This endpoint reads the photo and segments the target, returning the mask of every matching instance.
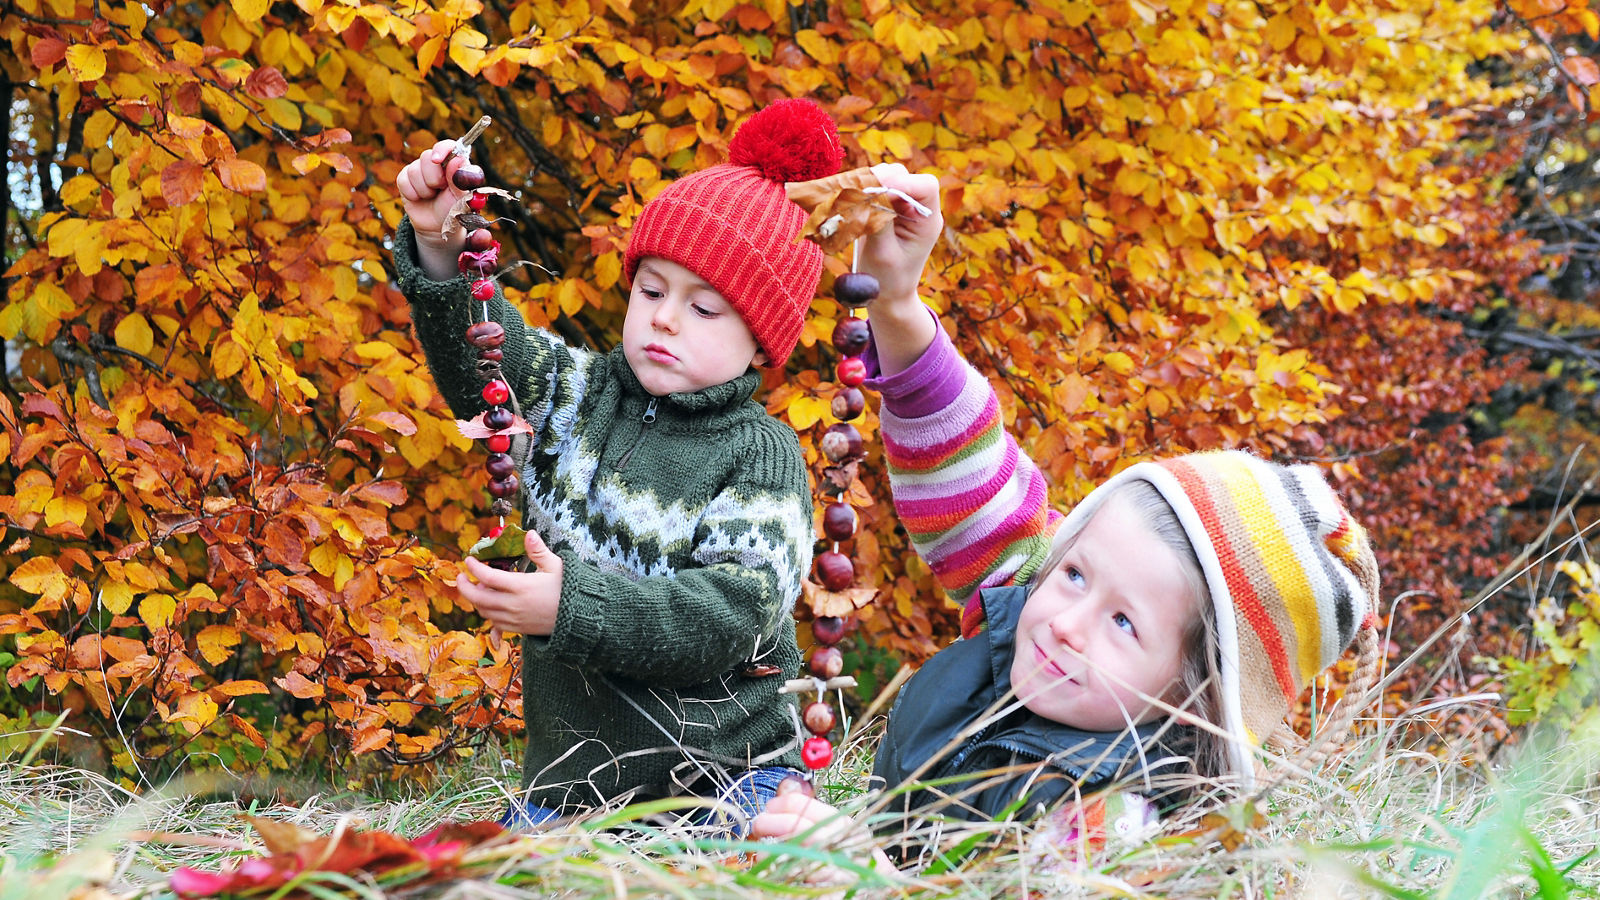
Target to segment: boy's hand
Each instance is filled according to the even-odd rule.
[[[826,849],[860,849],[872,843],[871,834],[835,808],[800,791],[775,796],[751,822],[750,837],[757,839],[785,840],[799,837],[806,846],[819,846]],[[854,876],[829,866],[823,866],[807,875],[806,881],[812,884],[835,884],[852,880]],[[897,871],[880,847],[872,846],[870,866],[881,872],[892,873]]]
[[[528,557],[538,569],[531,572],[507,572],[495,569],[470,556],[464,563],[466,572],[458,576],[457,585],[461,594],[498,631],[548,637],[554,630],[562,585],[563,560],[548,549],[537,532],[528,531],[525,538],[525,546]]]
[[[424,269],[437,280],[447,280],[456,274],[456,259],[464,245],[465,235],[459,231],[454,241],[447,241],[440,234],[454,204],[464,194],[452,185],[454,172],[469,161],[465,158],[452,153],[457,143],[454,139],[441,140],[402,169],[397,179],[397,187],[402,198],[406,214],[413,225],[420,259]]]

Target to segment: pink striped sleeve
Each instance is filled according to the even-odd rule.
[[[961,356],[941,327],[932,345],[909,369],[882,377],[874,346],[864,356],[870,376],[867,386],[882,395],[880,419],[896,512],[919,554],[928,563],[952,598],[969,607],[963,621],[982,616],[975,595],[980,588],[1029,580],[1048,553],[1050,537],[1062,517],[1049,506],[1047,484],[1039,469],[1006,430],[996,395],[986,379]]]

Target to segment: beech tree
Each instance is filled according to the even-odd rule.
[[[491,115],[474,157],[517,201],[493,207],[504,258],[531,262],[500,276],[528,320],[583,345],[609,346],[619,335],[626,231],[643,204],[673,178],[723,159],[731,131],[753,110],[784,96],[812,95],[838,120],[851,166],[891,160],[942,175],[947,228],[924,287],[962,351],[993,378],[1013,430],[1046,472],[1062,508],[1118,469],[1153,455],[1230,445],[1325,462],[1386,550],[1388,594],[1419,586],[1449,596],[1454,580],[1494,566],[1486,541],[1514,468],[1504,448],[1470,429],[1469,416],[1517,367],[1474,372],[1478,349],[1461,327],[1540,268],[1537,244],[1506,226],[1516,209],[1499,185],[1521,146],[1493,117],[1529,96],[1525,84],[1492,73],[1549,52],[1529,31],[1594,38],[1596,19],[1584,0],[1448,4],[1403,0],[1194,4],[1183,0],[753,2],[692,0],[675,8],[607,2],[237,0],[210,6],[59,0],[12,0],[0,19],[9,92],[4,393],[0,395],[0,519],[6,527],[0,621],[4,721],[67,705],[127,779],[157,774],[192,756],[289,766],[291,757],[351,753],[424,763],[521,724],[513,644],[491,639],[453,593],[458,558],[489,526],[478,449],[460,435],[429,379],[390,274],[389,241],[402,214],[393,179],[420,150]],[[859,610],[856,645],[916,663],[956,633],[956,616],[895,526],[876,454],[849,493],[863,520],[850,552],[877,601]],[[800,433],[809,457],[831,418],[834,304],[825,284],[789,369],[770,373],[763,400]],[[1579,56],[1566,65],[1578,114],[1594,110],[1593,63]]]

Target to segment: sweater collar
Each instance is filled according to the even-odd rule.
[[[761,374],[753,368],[732,380],[691,392],[674,392],[659,398],[667,407],[688,413],[703,414],[738,406],[751,398],[763,380]],[[620,344],[608,354],[608,362],[611,372],[618,380],[627,395],[647,401],[652,396],[645,390],[627,361]]]

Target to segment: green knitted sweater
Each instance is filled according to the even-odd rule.
[[[523,704],[528,743],[522,780],[531,802],[567,809],[593,806],[632,792],[635,799],[686,792],[713,793],[729,776],[756,765],[799,765],[792,700],[776,691],[801,665],[790,614],[811,561],[813,533],[808,483],[796,434],[750,398],[761,380],[757,371],[697,392],[651,397],[639,383],[619,348],[606,355],[568,346],[548,331],[530,328],[497,290],[488,313],[507,329],[502,368],[535,434],[522,471],[526,527],[537,532],[565,564],[554,633],[523,638]],[[456,416],[469,419],[483,410],[473,350],[463,337],[477,306],[463,277],[433,282],[417,263],[412,225],[406,220],[394,238],[398,285],[410,302],[415,328],[436,383]],[[740,672],[747,660],[778,667],[780,674],[757,677]]]

